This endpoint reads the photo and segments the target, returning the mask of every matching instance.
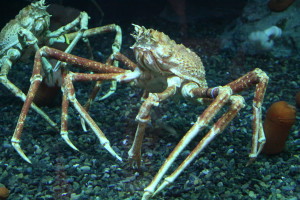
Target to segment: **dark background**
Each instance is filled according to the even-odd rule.
[[[95,0],[100,6],[104,13],[103,21],[107,23],[119,23],[123,21],[129,21],[137,18],[142,19],[160,18],[175,21],[177,20],[175,11],[170,5],[171,0]],[[185,0],[186,8],[186,14],[188,23],[195,23],[200,20],[212,20],[217,21],[232,20],[240,15],[244,6],[247,1],[245,0],[225,0],[227,1],[213,0],[208,1],[200,0]],[[72,7],[82,11],[86,11],[91,17],[91,25],[97,26],[101,17],[101,13],[97,9],[91,0],[82,0],[78,1],[70,0],[46,0],[46,4],[58,4],[69,7]],[[0,27],[3,27],[9,20],[14,18],[22,8],[31,3],[33,1],[27,0],[11,0],[9,1],[5,0],[0,2],[0,13],[1,11]]]

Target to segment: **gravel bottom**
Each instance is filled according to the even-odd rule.
[[[127,159],[127,153],[133,140],[137,124],[135,118],[141,104],[140,98],[143,90],[127,84],[119,84],[116,93],[109,98],[102,101],[97,101],[93,104],[90,113],[110,141],[115,151],[123,158],[125,162],[119,162],[103,149],[92,131],[83,132],[76,109],[70,108],[69,125],[69,133],[71,141],[79,148],[79,152],[72,150],[62,139],[58,133],[54,131],[34,112],[29,112],[23,132],[21,146],[33,164],[28,164],[18,155],[10,144],[10,140],[21,108],[22,102],[9,93],[4,87],[0,85],[0,95],[1,103],[0,112],[2,116],[0,120],[0,183],[9,188],[11,193],[9,199],[18,200],[35,199],[39,200],[62,199],[93,199],[97,200],[122,199],[132,200],[141,198],[144,189],[150,182],[168,155],[191,125],[203,111],[204,107],[182,99],[168,99],[152,110],[152,124],[147,128],[143,148],[142,165],[139,170],[133,170]],[[241,93],[246,99],[246,106],[230,124],[221,135],[214,140],[178,178],[174,183],[152,199],[266,199],[270,200],[281,199],[295,200],[300,198],[300,156],[299,113],[296,122],[292,129],[284,151],[278,155],[272,156],[260,155],[252,165],[246,166],[251,144],[251,126],[253,87],[246,91]],[[192,48],[202,59],[207,71],[207,79],[210,86],[222,85],[227,83],[258,66],[269,75],[270,80],[263,105],[263,116],[270,105],[277,101],[283,100],[295,106],[295,93],[300,90],[299,60],[294,58],[284,59],[279,59],[266,56],[244,56],[242,65],[237,64],[238,55],[222,52],[215,47],[215,39],[219,32],[212,27],[204,30],[199,26],[191,25],[188,40],[183,40],[178,33],[172,32],[179,29],[173,23],[154,21],[145,22],[139,21],[135,23],[158,29],[165,32],[178,42],[183,42]],[[32,62],[15,65],[10,74],[11,80],[24,90],[28,87]],[[129,46],[134,43],[129,34],[132,30],[131,24],[122,25],[124,37],[123,53],[132,56]],[[171,170],[176,168],[196,145],[208,130],[207,129],[198,136],[179,157]],[[91,85],[79,83],[75,85],[79,101],[84,103]],[[60,123],[60,105],[53,107],[42,107],[55,122]],[[100,96],[106,92],[110,83],[105,83]],[[111,36],[102,36],[99,40],[105,41]],[[104,49],[100,43],[94,49]],[[108,48],[101,53],[106,54]],[[96,44],[98,38],[94,38]]]

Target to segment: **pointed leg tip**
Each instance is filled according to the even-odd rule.
[[[256,159],[257,158],[250,158],[246,165],[247,167],[253,163]]]
[[[110,91],[103,96],[98,99],[98,101],[101,101],[108,98],[109,97],[116,92],[112,91],[113,92]]]
[[[103,144],[104,147],[109,153],[120,161],[122,162],[123,161],[121,157],[116,153],[110,145],[109,142],[105,142],[107,143]]]
[[[25,154],[21,148],[19,144],[19,141],[15,142],[17,141],[12,141],[12,145],[14,148],[23,159],[30,164],[32,164],[32,162],[30,160]]]
[[[73,149],[77,151],[79,151],[79,150],[71,141],[68,136],[68,133],[66,132],[61,132],[61,136],[68,145]]]
[[[86,124],[84,119],[81,117],[80,116],[81,125],[84,132],[87,132]]]
[[[165,180],[158,188],[153,194],[152,196],[154,196],[164,189],[166,187],[171,184],[169,183],[171,182],[169,182]]]
[[[116,155],[116,158],[121,162],[123,162],[122,158],[120,156]]]
[[[145,191],[143,195],[142,200],[146,200],[150,199],[151,195],[152,196],[150,192],[146,191]]]

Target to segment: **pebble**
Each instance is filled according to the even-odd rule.
[[[91,167],[89,166],[81,166],[83,167],[79,167],[78,170],[79,171],[85,173],[87,173],[91,171]]]

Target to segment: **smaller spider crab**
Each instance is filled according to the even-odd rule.
[[[69,100],[76,106],[80,106],[79,105],[74,94],[73,81],[97,81],[101,80],[134,81],[141,87],[145,89],[144,97],[146,98],[142,105],[136,118],[138,125],[133,144],[129,152],[129,158],[135,166],[139,166],[141,159],[141,152],[142,142],[146,126],[151,119],[150,115],[151,107],[160,105],[158,104],[180,91],[183,97],[190,99],[196,99],[201,103],[208,103],[208,106],[190,129],[182,138],[161,167],[150,184],[144,191],[143,199],[149,199],[175,180],[182,172],[195,158],[216,136],[220,134],[244,106],[244,100],[242,96],[235,94],[255,85],[253,104],[253,115],[252,124],[253,128],[252,139],[252,144],[249,163],[253,162],[261,151],[265,142],[265,138],[262,123],[261,108],[268,81],[268,77],[265,72],[257,68],[234,81],[224,86],[212,87],[208,87],[205,77],[205,69],[199,56],[181,44],[177,44],[162,32],[135,25],[135,33],[131,35],[137,40],[132,47],[138,65],[119,52],[113,53],[113,58],[121,62],[131,70],[125,70],[120,68],[71,55],[55,49],[47,47],[41,48],[36,54],[31,86],[24,105],[27,109],[27,112],[40,81],[41,57],[54,58],[63,62],[66,62],[94,72],[94,74],[68,73],[64,74],[63,89],[64,93],[63,104],[63,110],[67,110]],[[229,105],[228,110],[213,124],[211,129],[203,138],[189,155],[175,171],[170,176],[166,177],[162,184],[156,189],[159,183],[177,157],[198,133],[205,128],[225,105]],[[82,111],[85,116],[86,112]]]
[[[14,63],[18,62],[18,59],[23,55],[26,50],[31,48],[38,53],[41,45],[51,45],[55,43],[64,43],[69,45],[65,50],[66,53],[70,53],[80,39],[86,40],[89,36],[97,35],[109,32],[116,32],[115,40],[112,45],[112,52],[115,53],[119,51],[122,43],[122,32],[120,27],[114,24],[88,29],[88,21],[89,17],[86,12],[80,12],[80,15],[71,22],[61,27],[54,31],[49,31],[50,23],[50,19],[51,15],[46,10],[48,6],[45,5],[45,0],[39,0],[22,9],[14,19],[7,23],[0,33],[0,83],[4,85],[8,90],[23,101],[27,99],[26,95],[13,83],[9,80],[7,76]],[[26,113],[29,108],[24,108],[21,112],[18,122],[11,141],[13,146],[22,158],[28,162],[31,163],[30,159],[24,153],[20,146],[20,141],[24,124]],[[48,80],[53,78],[53,73],[57,71],[60,67],[60,62],[58,62],[54,68],[47,59],[43,57],[41,61],[42,65],[40,71],[40,77],[36,77],[33,79]],[[112,149],[109,145],[105,136],[89,115],[85,119],[89,125],[94,127],[92,129],[106,147],[117,159],[122,160]],[[30,107],[40,115],[44,119],[48,122],[50,126],[56,130],[58,130],[56,123],[51,120],[48,115],[39,108],[35,103],[31,103]],[[76,150],[78,150],[69,139],[66,124],[64,122],[60,132],[62,137],[69,146]],[[80,107],[75,107],[80,114],[81,111]],[[117,61],[110,64],[117,66],[118,65]],[[30,80],[35,82],[36,80]]]

